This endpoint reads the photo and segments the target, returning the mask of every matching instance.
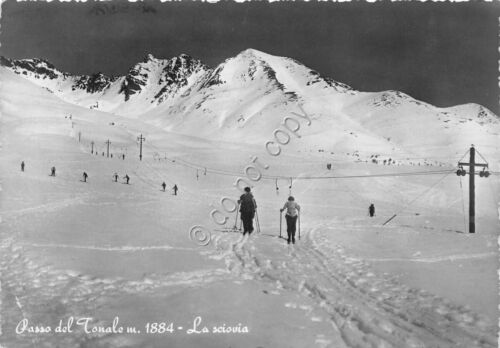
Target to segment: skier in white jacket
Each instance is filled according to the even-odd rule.
[[[292,243],[295,244],[295,237],[297,217],[300,212],[300,204],[296,203],[294,197],[290,196],[288,200],[280,210],[282,213],[286,209],[287,211],[285,216],[287,224],[288,244]]]

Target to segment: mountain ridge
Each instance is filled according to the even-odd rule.
[[[74,76],[61,72],[44,60],[34,59],[18,62],[1,58],[2,67],[43,88],[68,103],[129,118],[137,118],[167,131],[198,136],[207,139],[222,139],[239,142],[260,143],[272,140],[276,130],[283,127],[284,118],[301,112],[301,108],[311,115],[312,125],[300,124],[300,135],[310,139],[310,148],[334,153],[359,154],[369,148],[373,149],[364,159],[370,159],[370,154],[398,152],[425,155],[427,150],[419,149],[419,144],[429,141],[437,146],[463,147],[482,142],[489,147],[499,143],[500,118],[482,105],[471,103],[445,108],[440,108],[416,99],[400,91],[363,92],[324,76],[291,58],[275,56],[249,48],[213,68],[208,67],[199,60],[184,54],[168,59],[161,59],[148,54],[123,76],[109,77],[101,73],[92,75]]]
[[[183,53],[171,58],[156,58],[150,53],[146,54],[141,62],[137,63],[128,70],[127,74],[120,76],[109,76],[101,72],[97,72],[90,75],[74,75],[59,70],[47,60],[38,58],[12,59],[0,56],[0,65],[5,67],[25,77],[31,77],[51,91],[56,92],[55,86],[48,86],[41,81],[62,79],[61,85],[67,85],[67,80],[71,80],[71,90],[76,92],[80,90],[90,94],[104,93],[115,83],[119,83],[119,94],[123,96],[123,102],[128,102],[132,96],[139,94],[146,88],[147,81],[152,67],[160,67],[159,78],[155,82],[161,86],[156,92],[150,102],[158,105],[174,95],[184,87],[188,90],[195,86],[200,90],[222,84],[227,82],[221,74],[227,64],[235,60],[249,59],[247,74],[252,80],[256,71],[255,62],[261,63],[263,71],[276,88],[285,91],[285,87],[274,68],[268,64],[268,60],[279,58],[298,67],[303,67],[312,78],[304,83],[308,86],[319,84],[324,88],[330,87],[341,93],[349,93],[353,95],[360,92],[345,84],[328,77],[324,77],[316,71],[291,58],[275,56],[250,48],[226,60],[215,68],[210,68],[199,60]],[[403,92],[391,90],[365,93],[383,93],[383,97],[376,106],[384,105],[388,106],[397,104],[397,99],[392,94],[399,98],[403,95],[417,105],[432,105],[425,102],[416,100]],[[470,105],[478,105],[480,109],[479,113],[496,115],[484,106],[474,103],[467,103],[448,107],[453,108]],[[193,72],[199,73],[198,80],[189,85],[189,77]],[[85,100],[90,98],[68,98],[62,97],[78,104],[78,100]],[[89,107],[96,104],[97,100],[83,105]],[[293,95],[296,91],[292,91],[288,93]],[[58,92],[64,92],[59,87]]]

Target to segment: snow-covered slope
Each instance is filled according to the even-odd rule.
[[[446,163],[426,160],[439,149],[442,158],[452,158],[472,144],[480,145],[489,156],[497,152],[500,133],[500,119],[481,105],[469,104],[447,108],[438,108],[397,91],[359,92],[346,85],[325,77],[292,59],[274,56],[249,48],[212,69],[185,54],[166,60],[147,55],[144,60],[131,68],[125,77],[110,78],[98,73],[91,76],[72,76],[58,71],[46,61],[35,59],[15,61],[2,58],[2,65],[52,92],[64,100],[83,106],[113,113],[117,115],[139,118],[157,127],[173,132],[206,138],[260,144],[273,140],[274,132],[281,127],[285,117],[306,112],[313,121],[310,125],[302,122],[297,133],[303,136],[309,150],[350,157],[354,160],[396,164],[409,163],[416,165],[441,165]],[[289,127],[297,126],[289,120]],[[294,148],[294,142],[290,141],[290,148]]]
[[[457,120],[454,128],[478,137],[477,141],[490,141],[498,125],[475,120],[459,123],[462,108],[426,113],[426,105],[415,109],[406,97],[389,91],[401,104],[376,105],[391,99],[387,95],[334,90],[321,82],[305,87],[279,68],[284,60],[261,57],[252,80],[241,66],[257,58],[239,57],[227,61],[215,76],[218,83],[202,86],[208,79],[201,79],[183,92],[186,105],[203,89],[212,99],[227,95],[225,100],[206,99],[207,106],[224,110],[251,110],[258,113],[238,128],[232,125],[233,114],[227,113],[222,125],[205,122],[208,113],[197,113],[198,125],[190,112],[183,114],[192,129],[181,123],[171,125],[174,130],[185,128],[188,135],[165,131],[159,115],[150,112],[134,119],[76,105],[4,68],[0,69],[2,150],[0,154],[1,199],[0,270],[2,285],[1,345],[8,347],[203,347],[378,348],[393,347],[494,348],[496,344],[498,250],[497,246],[499,178],[497,174],[476,181],[477,234],[466,234],[464,199],[468,184],[449,167],[423,175],[405,176],[416,170],[402,161],[400,148],[418,140],[418,149],[438,158],[459,149],[433,146],[448,141],[457,146],[451,127],[441,140],[429,139]],[[240,193],[232,185],[248,163],[251,154],[270,166],[267,172],[281,177],[256,181],[253,189],[258,205],[259,231],[245,238],[231,228],[237,221],[233,212],[224,226],[214,223],[209,212],[223,204],[222,197],[237,199]],[[56,327],[72,318],[91,318],[90,327],[109,327],[117,316],[121,326],[137,328],[137,334],[86,333],[82,326],[73,325],[71,333],[16,333],[16,327],[25,317],[31,325]],[[298,243],[288,246],[280,235],[279,209],[291,193],[302,206]],[[293,137],[278,157],[267,154],[263,142],[287,115],[299,119],[302,138]],[[391,166],[360,162],[359,156],[317,151],[317,147],[341,149],[357,146],[365,153],[386,148],[391,157]],[[248,333],[189,334],[198,315],[206,327],[248,327]],[[193,226],[205,226],[212,234],[212,243],[202,248],[190,238]],[[311,126],[290,111],[301,112],[296,101],[287,99],[289,90],[304,100],[303,108],[312,115]],[[147,333],[147,323],[174,323],[174,333]],[[237,87],[253,101],[242,107],[234,101]],[[407,135],[394,141],[381,138],[394,128]],[[162,182],[180,187],[177,197],[161,189]],[[138,160],[139,147],[136,140],[139,133],[145,136],[142,161]],[[376,203],[376,216],[366,216],[369,202]],[[333,173],[324,167],[332,159],[335,179],[322,180]],[[498,150],[492,151],[491,166],[498,166]],[[427,134],[413,135],[421,121]],[[126,173],[132,178],[129,185],[120,182]],[[48,176],[51,166],[57,167],[57,177]],[[243,137],[231,144],[231,132]],[[111,157],[104,156],[109,139]],[[472,104],[467,113],[481,112]],[[81,181],[83,171],[89,174],[87,182]],[[275,79],[268,76],[270,67],[275,71]],[[21,160],[26,163],[25,171],[20,171]],[[119,183],[111,178],[119,172]],[[482,154],[488,148],[477,145]],[[127,103],[140,96],[136,92]],[[400,119],[407,118],[408,129]],[[256,144],[247,143],[251,136]]]

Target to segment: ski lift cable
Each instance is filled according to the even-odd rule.
[[[382,177],[408,176],[419,175],[429,175],[453,172],[455,170],[437,170],[435,171],[424,171],[401,173],[370,174],[366,175],[330,176],[296,176],[266,175],[262,175],[262,178],[273,180],[279,179],[290,180],[290,179],[295,180],[301,179],[302,180],[328,179],[355,178]],[[206,169],[207,173],[211,173],[228,176],[237,177],[243,175],[240,173],[210,168],[200,164],[194,163],[181,159],[173,159],[165,156],[169,161],[195,169]],[[150,142],[149,145],[158,151],[160,150]],[[468,153],[466,152],[463,157]]]
[[[240,176],[241,174],[233,172],[210,168],[203,165],[198,164],[187,161],[183,159],[177,158],[172,158],[165,156],[164,155],[164,159],[168,160],[173,163],[174,163],[195,169],[206,171],[208,173],[212,173],[229,176]],[[148,146],[150,146],[156,150],[161,152],[161,150],[159,149],[150,142]]]
[[[488,163],[488,162],[476,148],[476,152],[486,163],[487,165]]]
[[[191,162],[181,158],[172,159],[172,158],[169,160],[174,161],[172,160],[183,162],[187,165],[189,165],[197,169],[202,169],[207,168],[207,172],[211,171],[215,173],[219,172],[224,173],[228,175],[236,175],[234,172],[226,171],[219,169],[209,168],[204,165],[199,164]],[[397,157],[392,157],[393,160],[421,159],[428,160],[434,160],[444,158],[450,158],[448,157],[414,157],[410,158],[406,157],[396,158]],[[332,162],[347,163],[351,163],[354,161],[340,160],[328,159],[328,161]],[[157,153],[164,152],[156,146],[149,142],[149,146],[155,149]],[[324,164],[324,160],[320,160],[316,161],[306,161],[309,163],[313,163]],[[462,157],[459,161],[463,159],[467,155],[468,151]],[[393,156],[393,154],[384,154],[388,156]],[[164,157],[168,160],[170,158]],[[238,176],[241,174],[237,174]]]
[[[470,150],[471,149],[467,150],[464,154],[457,162],[459,162],[463,160],[470,151]]]
[[[293,177],[287,176],[276,176],[262,175],[262,178],[267,179],[276,179],[291,180],[289,179],[298,180],[306,180],[329,179],[346,179],[359,178],[382,177],[390,177],[409,176],[428,175],[432,175],[450,173],[455,171],[453,170],[441,170],[437,171],[427,171],[395,173],[374,174],[358,175],[346,175],[342,176],[338,175],[328,176],[297,176]]]
[[[416,201],[422,197],[429,192],[441,182],[449,175],[454,171],[450,171],[443,176],[439,179],[431,186],[423,192],[421,193],[403,207],[388,220],[383,223],[382,226],[386,224],[395,217],[405,210]]]
[[[386,176],[394,176],[417,175],[439,174],[444,173],[449,171],[447,170],[439,170],[437,171],[423,171],[417,172],[399,173],[377,174],[368,175],[346,176],[300,176],[292,177],[288,176],[272,175],[262,175],[262,178],[275,180],[280,179],[288,180],[291,178],[292,180],[301,179],[310,179],[351,178],[373,177]],[[234,172],[217,169],[210,168],[203,165],[198,164],[194,163],[181,159],[170,159],[167,157],[170,161],[196,169],[206,169],[207,172],[223,175],[236,177],[241,176],[241,173]]]

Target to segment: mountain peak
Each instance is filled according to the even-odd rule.
[[[149,53],[143,58],[143,62],[146,63],[151,61],[155,61],[158,59],[154,57],[153,54]]]
[[[194,58],[192,57],[188,54],[183,53],[178,56],[178,57],[182,59],[191,60]]]
[[[54,79],[61,75],[62,75],[51,63],[44,59],[37,58],[27,59],[21,59],[17,60],[11,59],[5,57],[1,57],[0,62],[1,65],[8,67],[18,74],[33,74],[38,77],[45,78]]]
[[[255,49],[249,48],[239,53],[236,57],[243,57],[247,58],[249,57],[253,58],[264,59],[270,57],[270,55],[261,51]]]

